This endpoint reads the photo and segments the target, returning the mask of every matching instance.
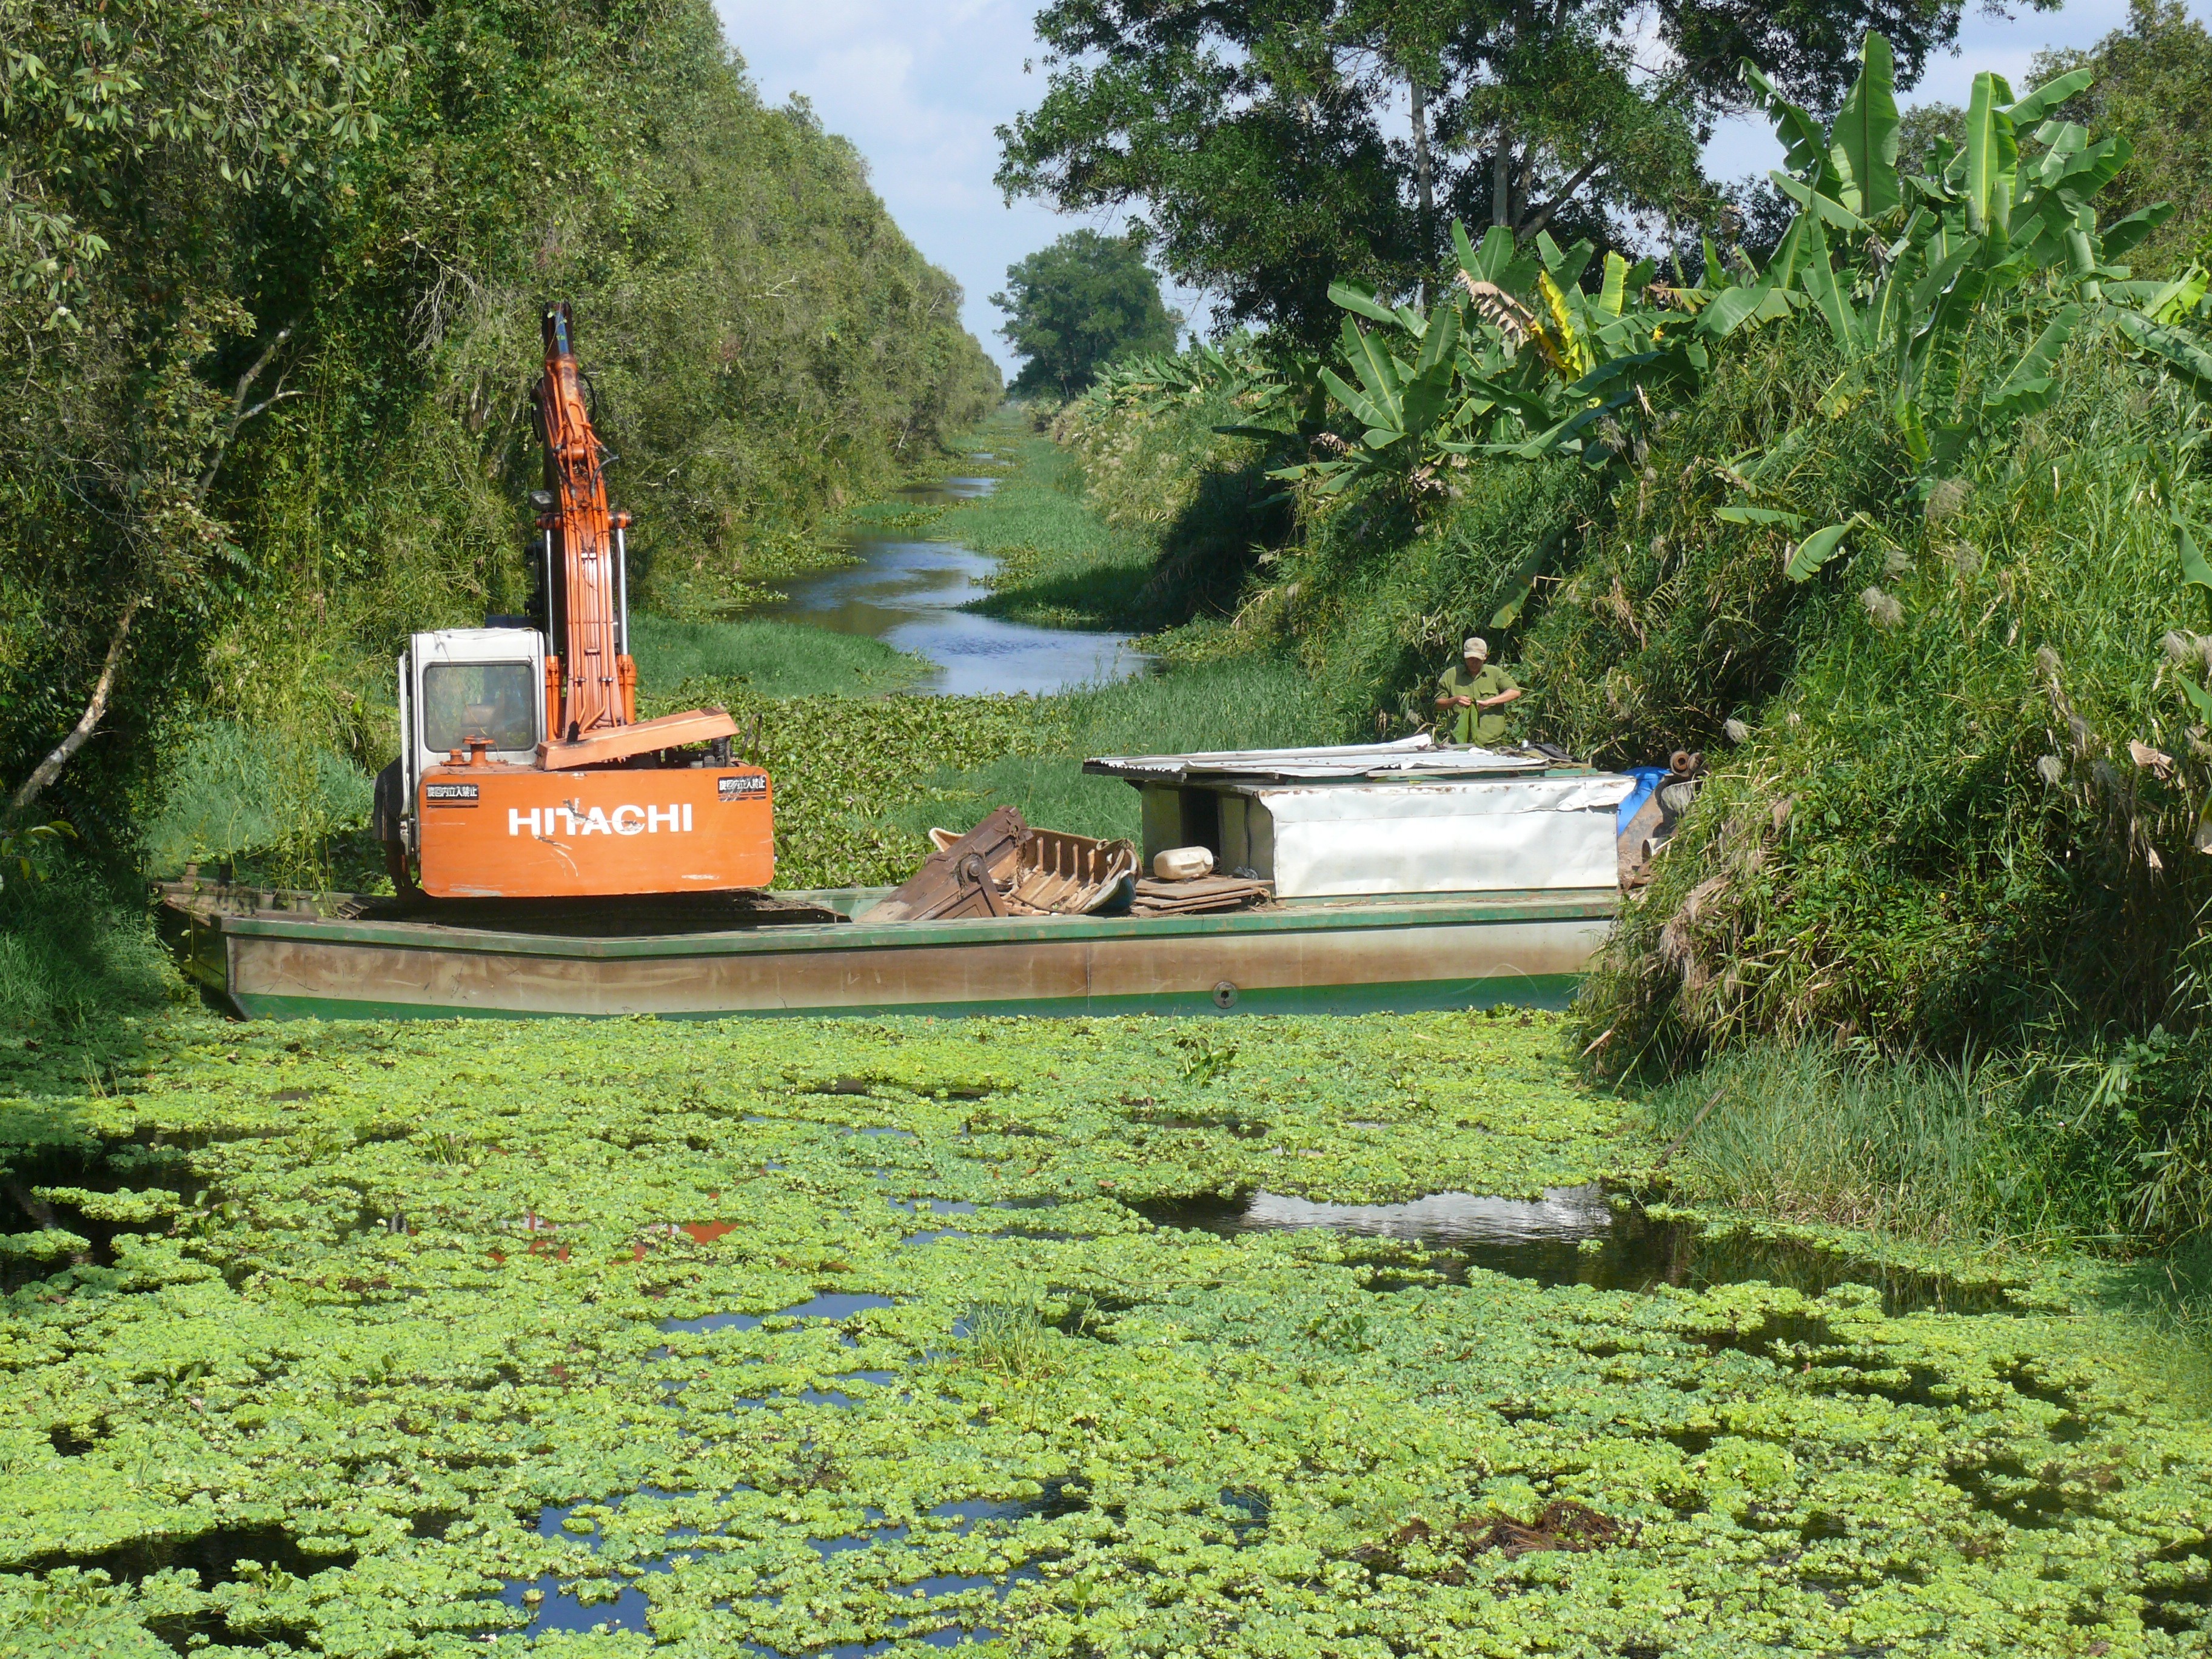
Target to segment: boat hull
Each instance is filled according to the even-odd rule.
[[[196,916],[187,955],[200,978],[246,1018],[662,1017],[1357,1012],[1489,1006],[1564,1006],[1609,927],[1615,896],[1596,891],[1287,904],[1257,912],[1184,917],[1042,917],[891,924],[815,924],[650,937],[574,938],[289,915]]]

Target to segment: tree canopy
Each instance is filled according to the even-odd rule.
[[[295,728],[368,764],[391,743],[390,655],[405,633],[520,607],[536,461],[528,411],[544,300],[572,299],[636,538],[641,604],[726,598],[749,546],[799,538],[813,518],[982,408],[1000,388],[995,368],[960,325],[958,286],[919,257],[869,189],[860,159],[801,106],[765,108],[732,58],[706,0],[632,0],[575,11],[452,0],[392,9],[362,0],[0,0],[0,383],[12,415],[0,428],[0,489],[15,506],[0,529],[0,773],[9,789],[112,847],[128,836],[124,805],[161,757],[165,721],[219,716]]]
[[[1164,304],[1156,273],[1146,264],[1140,248],[1132,240],[1082,228],[1008,267],[1006,291],[992,295],[992,303],[1009,313],[1000,333],[1025,362],[1011,389],[1017,395],[1049,391],[1065,398],[1087,387],[1101,364],[1125,353],[1173,350],[1182,319]]]
[[[1761,64],[1784,95],[1827,107],[1850,81],[1857,44],[1870,27],[1892,41],[1902,86],[1913,84],[1928,55],[1955,37],[1962,0],[1662,0],[1638,34],[1639,11],[1622,0],[1050,0],[1036,20],[1049,75],[1044,97],[1001,130],[1000,188],[1074,210],[1135,207],[1134,226],[1179,281],[1222,295],[1222,321],[1262,323],[1316,342],[1337,327],[1328,287],[1346,278],[1407,294],[1440,265],[1449,222],[1504,226],[1524,240],[1544,229],[1619,247],[1636,240],[1636,221],[1700,221],[1714,204],[1698,155],[1714,117],[1748,106],[1735,66],[1745,57]]]

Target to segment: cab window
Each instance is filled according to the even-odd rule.
[[[535,676],[529,662],[434,663],[423,669],[422,690],[422,738],[427,750],[442,754],[464,748],[470,738],[488,739],[493,750],[532,750],[538,742]]]

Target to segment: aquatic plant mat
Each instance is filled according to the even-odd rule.
[[[2059,1279],[1971,1282],[1765,1234],[1705,1232],[1592,1183],[1648,1169],[1658,1150],[1613,1103],[1572,1086],[1556,1021],[1480,1015],[1219,1023],[1151,1021],[155,1026],[119,1075],[0,1101],[9,1175],[0,1528],[0,1652],[155,1656],[215,1648],[387,1656],[538,1650],[572,1655],[891,1655],[966,1644],[1060,1655],[2135,1654],[2198,1652],[2211,1587],[2212,1431],[2142,1327],[2073,1297]],[[21,1055],[17,1088],[62,1074]]]

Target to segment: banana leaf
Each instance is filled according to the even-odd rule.
[[[1952,248],[1939,260],[1931,258],[1928,270],[1911,289],[1908,301],[1910,318],[1922,319],[1916,326],[1923,329],[1941,295],[1949,289],[1982,245],[1978,239],[1967,238]]]
[[[1780,171],[1771,171],[1769,175],[1773,183],[1803,209],[1840,229],[1855,234],[1864,234],[1869,228],[1863,219],[1839,202]]]
[[[1930,413],[1948,415],[1956,404],[1968,327],[1988,289],[1987,271],[1970,263],[1959,270],[1952,283],[1943,291],[1914,343],[1919,368],[1911,383],[1912,399],[1923,422]],[[1938,458],[1938,447],[1931,443],[1927,453],[1916,458],[1924,460]]]
[[[2088,69],[2075,69],[2044,83],[2012,105],[2006,112],[2018,127],[2041,119],[2046,112],[2060,105],[2092,84],[2095,76]]]
[[[2175,533],[2177,555],[2183,571],[2185,585],[2202,588],[2212,594],[2212,562],[2209,562],[2196,537],[2193,526],[2176,508],[2172,514],[2172,524]]]
[[[1765,281],[1749,287],[1728,289],[1720,294],[1698,315],[1698,332],[1716,339],[1725,338],[1755,315],[1765,316],[1766,302],[1776,292],[1771,282]]]
[[[1507,386],[1496,380],[1467,374],[1463,365],[1461,374],[1467,389],[1511,414],[1516,415],[1532,428],[1547,428],[1559,417],[1557,408],[1541,398]]]
[[[2136,312],[2118,310],[2113,313],[2116,324],[2137,346],[2165,360],[2167,365],[2196,382],[2203,392],[2212,392],[2212,349],[2197,337],[2172,325],[2161,323]]]
[[[1618,253],[1609,252],[1605,255],[1601,288],[1595,302],[1599,310],[1615,318],[1620,316],[1624,305],[1626,280],[1629,268],[1627,261]]]
[[[1807,234],[1802,256],[1804,289],[1828,324],[1837,344],[1848,359],[1856,357],[1864,347],[1856,313],[1844,285],[1839,283],[1831,266],[1825,234],[1819,218],[1808,216],[1805,221]]]
[[[1838,183],[1827,152],[1826,137],[1816,121],[1802,108],[1782,97],[1770,79],[1749,59],[1741,62],[1738,76],[1751,90],[1754,104],[1774,120],[1777,134],[1785,146],[1785,166],[1789,171],[1807,179],[1813,188],[1832,193]]]
[[[1594,245],[1585,237],[1563,252],[1547,232],[1539,232],[1535,240],[1543,270],[1562,289],[1575,289],[1595,254]]]
[[[1804,521],[1801,515],[1783,510],[1732,505],[1716,508],[1714,517],[1724,522],[1753,526],[1777,526],[1793,531],[1802,527]]]
[[[1449,403],[1454,376],[1449,359],[1433,364],[1406,383],[1402,390],[1398,429],[1410,438],[1418,438],[1435,423]]]
[[[1402,326],[1402,321],[1395,312],[1381,304],[1374,296],[1373,291],[1358,284],[1339,280],[1331,283],[1328,290],[1329,299],[1342,308],[1354,312],[1370,319],[1393,326]]]
[[[1347,318],[1344,322],[1342,336],[1346,358],[1370,398],[1383,404],[1393,401],[1402,380],[1394,358],[1375,336],[1358,327]]]
[[[1977,74],[1972,83],[1965,133],[1963,191],[1969,229],[1980,235],[2005,233],[2014,199],[2014,179],[2018,162],[2018,150],[2013,120],[2006,110],[2012,101],[2010,89],[2002,77],[1989,70]]]
[[[1785,565],[1784,574],[1791,582],[1801,583],[1808,580],[1836,556],[1844,538],[1855,523],[1854,520],[1827,526],[1805,538],[1792,552]]]
[[[1869,31],[1862,47],[1862,69],[1832,122],[1828,153],[1831,164],[1840,176],[1842,204],[1867,219],[1879,219],[1903,204],[1903,197],[1896,165],[1899,118],[1894,99],[1893,63],[1889,46],[1881,35]]]
[[[1984,398],[1982,407],[1983,419],[1992,423],[2009,422],[2047,406],[2053,391],[2050,373],[2056,357],[2069,340],[2085,312],[2079,303],[2069,303],[2057,313],[1996,389]]]
[[[1446,305],[1439,307],[1435,319],[1427,325],[1422,335],[1422,349],[1414,368],[1416,374],[1425,374],[1449,358],[1460,339],[1460,316],[1456,306]]]
[[[1538,291],[1547,312],[1547,329],[1562,373],[1578,376],[1589,371],[1594,361],[1586,343],[1574,327],[1565,292],[1548,270],[1537,274]]]
[[[1479,248],[1469,242],[1463,225],[1455,220],[1453,228],[1454,246],[1462,269],[1474,280],[1486,282],[1510,295],[1525,295],[1533,286],[1536,271],[1540,268],[1534,258],[1517,252],[1511,233],[1502,227],[1491,226]]]
[[[1385,409],[1346,383],[1330,369],[1323,368],[1320,373],[1320,380],[1334,398],[1366,425],[1371,428],[1382,428],[1395,424],[1397,411]]]
[[[2107,258],[2122,257],[2172,216],[2174,207],[2171,202],[2160,202],[2137,210],[2106,227],[2102,233],[2104,252]]]

